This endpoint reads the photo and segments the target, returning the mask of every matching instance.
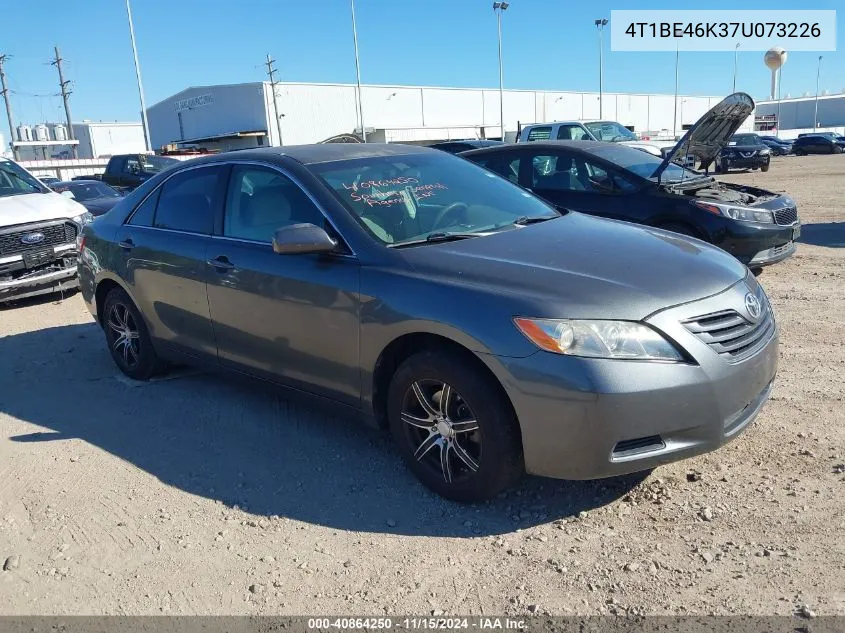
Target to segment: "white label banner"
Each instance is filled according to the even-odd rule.
[[[738,43],[740,51],[766,51],[778,45],[787,51],[836,51],[836,10],[756,10],[612,10],[610,20],[612,51],[735,51]]]

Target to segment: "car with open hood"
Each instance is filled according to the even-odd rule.
[[[0,157],[0,303],[32,296],[75,288],[77,284],[77,238],[83,226],[93,219],[83,206],[68,197],[55,192],[15,162]]]
[[[737,93],[727,97],[704,115],[663,159],[621,145],[586,141],[539,142],[469,151],[459,155],[493,171],[543,198],[562,210],[570,210],[657,227],[700,239],[722,248],[753,269],[781,261],[795,252],[795,240],[800,236],[800,225],[796,203],[788,196],[755,187],[719,181],[707,174],[681,166],[675,161],[681,156],[695,155],[705,170],[716,160],[725,145],[754,109],[754,102],[747,94]]]
[[[151,178],[83,230],[79,270],[82,296],[104,332],[108,350],[120,370],[134,379],[149,379],[167,360],[201,365],[328,401],[392,432],[402,458],[422,482],[444,496],[464,502],[490,498],[526,472],[553,477],[587,479],[638,471],[715,449],[738,436],[766,402],[777,367],[778,328],[764,290],[744,266],[716,247],[669,232],[555,209],[527,191],[460,157],[420,146],[369,144],[326,144],[245,150],[192,160]]]

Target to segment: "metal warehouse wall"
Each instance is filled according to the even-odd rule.
[[[250,130],[268,130],[271,145],[279,145],[277,127],[273,120],[273,100],[269,82],[248,84],[196,87],[185,90],[147,109],[153,147],[178,141]],[[407,130],[430,128],[485,128],[488,136],[499,136],[499,90],[477,89],[362,85],[362,102],[365,127],[374,129]],[[354,84],[335,84],[279,83],[276,88],[283,144],[313,143],[337,134],[352,132],[357,126]],[[603,118],[617,120],[641,132],[671,131],[693,123],[722,97],[700,97],[678,96],[678,126],[673,125],[674,99],[672,95],[644,95],[605,93]],[[509,90],[504,93],[505,130],[516,131],[517,124],[558,120],[599,118],[599,97],[597,93],[526,91]],[[179,130],[177,103],[182,108],[183,132]],[[187,107],[192,100],[199,103],[193,107]]]
[[[74,133],[79,128],[85,129],[87,144],[84,153],[82,149],[83,142],[80,134],[80,158],[92,158],[107,157],[117,154],[145,151],[145,143],[142,124],[138,123],[126,123],[104,124],[97,123],[82,126],[74,125]]]
[[[800,128],[809,128],[812,132],[815,106],[815,97],[784,100],[780,102],[780,129],[785,130]],[[832,95],[830,96],[820,96],[818,100],[818,127],[835,127],[845,125],[845,95]],[[778,111],[777,101],[767,101],[758,103],[755,113],[756,116],[771,115],[777,115]]]
[[[148,108],[147,112],[152,146],[156,149],[169,143],[245,131],[266,130],[268,126],[268,112],[265,108],[263,83],[259,82],[251,83],[188,88]]]

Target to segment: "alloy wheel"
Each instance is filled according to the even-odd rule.
[[[453,387],[443,381],[419,380],[412,383],[405,395],[401,413],[401,420],[415,459],[430,469],[440,473],[446,483],[452,483],[469,477],[478,471],[482,455],[481,433],[476,417],[463,398]]]
[[[110,330],[111,347],[115,355],[121,358],[128,369],[134,369],[138,365],[140,354],[140,334],[134,318],[127,306],[121,303],[115,303],[111,308],[108,316],[107,325]]]

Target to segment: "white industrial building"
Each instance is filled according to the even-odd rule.
[[[85,121],[73,124],[74,142],[68,140],[67,127],[64,123],[43,123],[35,125],[20,124],[15,130],[16,138],[13,142],[21,161],[72,158],[72,145],[77,145],[78,159],[92,159],[108,157],[117,154],[139,152],[145,152],[145,143],[142,124],[138,122],[100,122]]]
[[[315,143],[337,135],[353,133],[357,127],[356,86],[351,84],[277,83],[275,99],[269,82],[190,87],[150,107],[147,111],[153,149],[172,144],[199,145],[212,149],[230,149],[270,145]],[[414,86],[362,85],[361,98],[364,125],[369,140],[379,142],[401,142],[466,138],[501,138],[499,89],[449,88]],[[692,124],[722,97],[681,96],[661,95],[604,93],[602,119],[615,120],[644,135],[672,136]],[[527,90],[505,90],[503,100],[506,137],[517,130],[518,124],[559,120],[600,118],[599,93]]]
[[[777,100],[758,101],[755,113],[755,129],[759,131],[777,131],[785,137],[791,138],[802,132],[812,132],[814,127],[820,131],[835,131],[841,134],[845,126],[845,94],[833,95],[808,96],[781,99],[779,105]]]

